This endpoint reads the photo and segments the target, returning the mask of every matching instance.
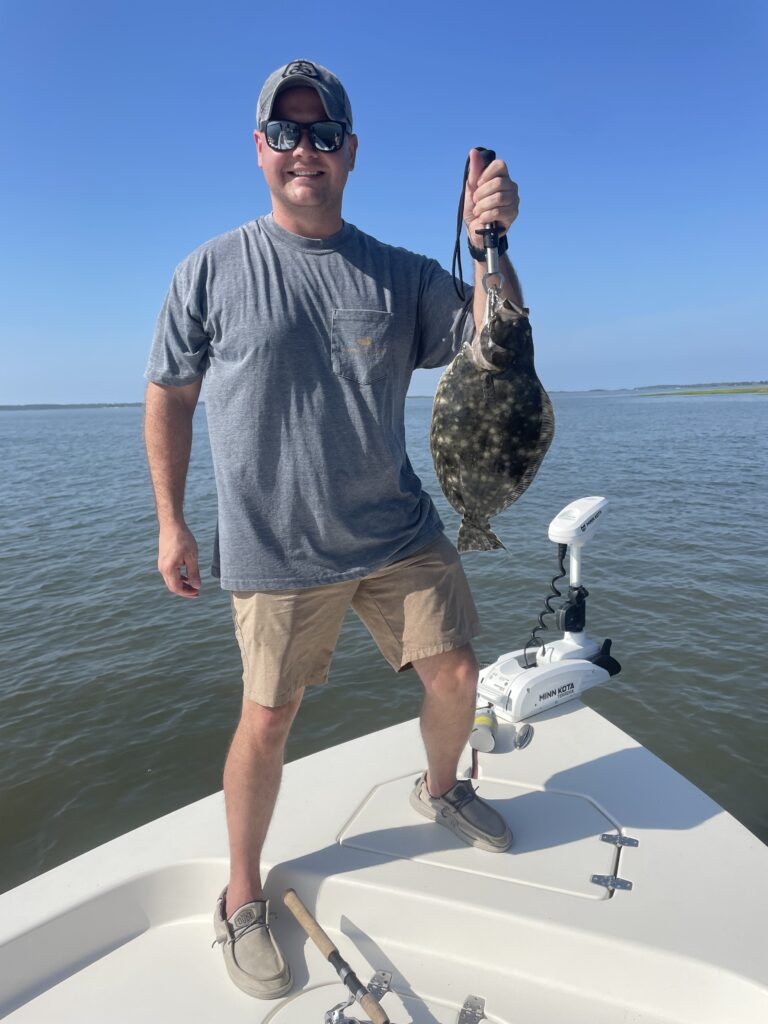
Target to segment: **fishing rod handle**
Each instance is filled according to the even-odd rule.
[[[287,889],[283,898],[285,904],[320,951],[333,965],[341,975],[340,967],[357,985],[350,985],[342,978],[363,1009],[369,1016],[372,1024],[390,1024],[389,1019],[378,1001],[358,980],[347,964],[340,955],[335,945],[306,907],[293,889]],[[360,989],[357,993],[352,990],[356,987]]]
[[[304,905],[301,900],[293,889],[287,889],[284,895],[284,903],[293,914],[308,936],[315,944],[326,959],[336,952],[337,948],[315,919]]]

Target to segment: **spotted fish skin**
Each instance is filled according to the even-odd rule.
[[[433,408],[430,442],[436,475],[447,500],[462,517],[457,540],[458,551],[489,550],[505,547],[490,528],[490,520],[520,497],[532,481],[554,437],[554,415],[550,401],[535,372],[532,333],[528,318],[505,301],[501,304],[471,346],[466,345],[445,370],[437,387]]]

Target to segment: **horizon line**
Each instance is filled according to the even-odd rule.
[[[640,386],[581,388],[566,389],[568,388],[550,389],[549,394],[579,393],[583,394],[606,393],[637,392],[664,389],[701,388],[719,387],[764,386],[768,385],[768,380],[743,380],[741,381],[727,381],[644,385]],[[0,404],[0,411],[35,410],[66,408],[113,408],[140,407],[144,405],[144,401],[134,401],[130,402],[93,402],[61,403],[47,402]],[[435,394],[406,395],[406,399],[433,399]],[[205,404],[204,397],[198,404]]]

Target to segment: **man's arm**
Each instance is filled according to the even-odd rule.
[[[191,384],[177,387],[171,387],[150,383],[147,388],[145,403],[144,433],[151,478],[155,494],[157,515],[160,530],[159,539],[158,568],[169,590],[182,597],[197,597],[201,586],[197,544],[184,519],[183,510],[184,493],[192,440],[192,421],[202,384],[202,377]]]
[[[485,263],[474,261],[475,267],[474,277],[473,316],[474,322],[477,331],[481,330],[484,322],[487,294],[483,284],[483,276],[487,269]],[[521,287],[515,271],[506,254],[500,259],[500,268],[503,279],[501,292],[503,296],[522,309],[524,304]]]
[[[517,217],[519,206],[518,187],[510,178],[506,164],[498,159],[484,167],[479,151],[473,149],[470,153],[470,166],[465,193],[464,216],[469,239],[475,248],[483,248],[483,238],[480,232],[485,224],[496,222],[503,236]],[[506,255],[500,259],[500,267],[503,279],[501,292],[503,297],[508,299],[520,308],[524,305],[521,287],[513,266]],[[473,312],[476,330],[480,330],[484,321],[486,305],[486,293],[482,280],[487,268],[486,263],[475,262]]]

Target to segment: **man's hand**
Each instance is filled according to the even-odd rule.
[[[159,543],[158,568],[168,589],[173,593],[186,598],[198,597],[201,586],[201,581],[199,572],[198,547],[194,537],[185,524],[175,526],[161,527]],[[186,570],[186,574],[182,574],[182,569]]]
[[[519,208],[518,185],[510,179],[506,162],[497,159],[491,162],[487,168],[483,168],[481,154],[474,148],[469,154],[470,164],[464,200],[464,219],[471,245],[483,249],[482,227],[495,221],[498,225],[500,235],[504,234],[517,217]]]

